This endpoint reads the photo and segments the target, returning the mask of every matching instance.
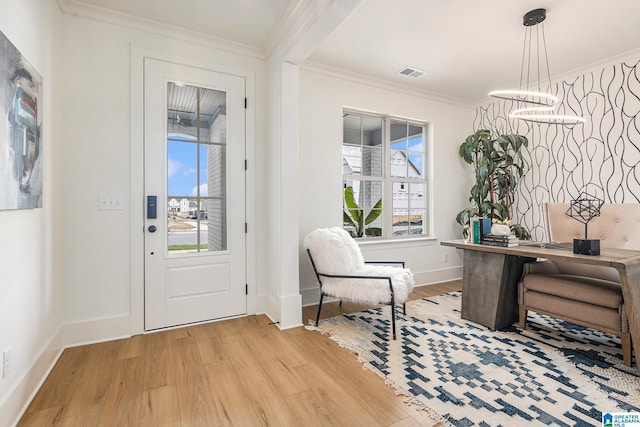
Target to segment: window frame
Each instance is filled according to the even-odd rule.
[[[347,115],[358,116],[362,119],[371,118],[382,120],[382,139],[381,148],[383,158],[381,176],[375,176],[359,174],[345,174],[343,168],[342,183],[342,207],[344,212],[344,192],[347,182],[359,181],[364,182],[369,181],[382,183],[382,236],[371,236],[365,235],[355,238],[362,242],[401,240],[432,237],[431,204],[430,196],[432,192],[430,175],[431,171],[432,144],[430,130],[431,125],[429,122],[393,115],[376,113],[347,108],[343,108],[343,119]],[[405,124],[407,128],[411,126],[420,127],[422,131],[423,146],[422,151],[422,177],[409,177],[407,172],[405,177],[397,177],[391,176],[392,145],[391,136],[391,125],[398,122]],[[422,234],[410,234],[412,226],[408,224],[407,234],[399,235],[394,235],[393,214],[393,187],[394,183],[420,184],[424,187],[422,207],[423,211],[422,218]],[[355,146],[351,143],[345,144],[345,128],[343,120],[341,150],[344,163],[344,146]],[[407,218],[411,217],[411,204],[407,208]],[[405,152],[416,152],[407,146]],[[362,124],[360,146],[362,147]],[[406,189],[408,198],[410,198],[409,189]],[[407,142],[410,135],[406,134]],[[343,221],[343,228],[347,228]]]

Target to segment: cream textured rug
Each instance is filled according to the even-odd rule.
[[[447,425],[464,426],[498,426],[557,425],[561,426],[602,425],[602,414],[610,412],[640,412],[640,378],[636,370],[623,365],[619,341],[616,337],[529,312],[530,330],[523,332],[515,328],[505,331],[493,331],[460,318],[460,293],[456,292],[407,303],[407,316],[400,314],[397,322],[398,340],[390,340],[390,315],[388,306],[322,320],[318,329],[343,347],[355,353],[365,368],[378,374],[411,404],[417,404]]]

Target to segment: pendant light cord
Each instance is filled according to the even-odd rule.
[[[552,86],[550,74],[550,70],[547,50],[545,33],[544,26],[544,22],[541,23],[542,27],[542,34],[544,51],[546,64],[548,78],[549,84],[549,91],[552,91]]]
[[[527,30],[525,27],[525,36],[523,42],[522,56],[521,67],[520,80],[519,89],[523,91],[523,79],[524,75],[525,59],[528,56],[526,55],[527,49]]]
[[[507,115],[511,118],[537,123],[570,126],[584,123],[585,119],[579,116],[554,114],[554,110],[560,100],[551,93],[553,87],[552,83],[546,43],[546,36],[543,22],[546,17],[546,9],[535,9],[523,15],[523,23],[525,30],[520,75],[520,83],[519,90],[493,90],[488,95],[495,98],[516,102],[516,108]],[[549,87],[547,92],[542,92],[543,78],[540,71],[544,72],[546,67]],[[535,46],[536,64],[532,64],[533,33],[534,29],[530,27],[535,27]],[[536,73],[537,83],[531,81],[531,72]],[[537,91],[529,89],[532,82],[537,86]],[[543,52],[546,65],[541,64]]]

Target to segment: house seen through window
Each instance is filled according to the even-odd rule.
[[[368,238],[390,238],[403,236],[428,234],[426,217],[427,211],[427,176],[425,171],[427,147],[426,132],[427,124],[385,116],[379,116],[346,110],[343,115],[343,226],[353,237]]]

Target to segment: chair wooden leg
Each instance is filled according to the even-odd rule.
[[[525,305],[521,304],[519,306],[519,326],[521,330],[526,330],[527,314],[528,310],[526,309]]]
[[[315,325],[316,327],[318,326],[321,310],[324,295],[322,292],[320,295],[320,299],[317,313]]]
[[[632,365],[632,349],[631,334],[623,332],[621,334],[621,343],[623,355],[623,360],[625,365],[631,367]]]

